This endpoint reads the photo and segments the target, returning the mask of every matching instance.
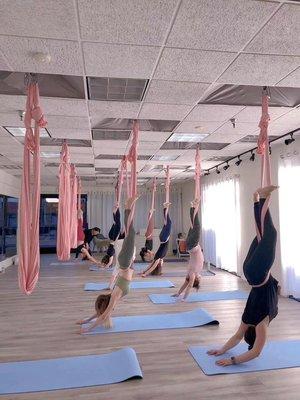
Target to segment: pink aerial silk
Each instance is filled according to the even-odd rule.
[[[62,146],[60,163],[59,172],[59,194],[58,213],[57,236],[57,255],[59,260],[66,261],[70,259],[70,242],[71,212],[70,202],[71,204],[70,175],[70,158],[69,149],[65,140]]]
[[[148,222],[147,229],[145,233],[145,236],[147,240],[148,240],[152,239],[153,235],[154,227],[154,207],[155,201],[156,183],[156,179],[154,176],[153,181],[152,190],[151,205],[148,216]]]
[[[83,213],[81,207],[81,181],[79,177],[77,177],[78,194],[77,209],[77,245],[81,244],[84,242],[85,234],[84,236],[83,221]]]
[[[18,277],[20,289],[27,295],[31,294],[37,283],[39,274],[40,262],[39,237],[40,192],[40,137],[39,128],[47,126],[47,122],[44,117],[43,112],[39,104],[39,94],[38,83],[33,84],[29,84],[27,88],[27,94],[26,109],[24,121],[26,130],[24,147],[22,180],[20,202],[20,221],[19,258]],[[34,131],[31,127],[32,119],[34,122]],[[31,154],[32,156],[32,178],[31,175]]]
[[[165,186],[165,202],[168,203],[170,202],[170,170],[168,165],[165,171],[166,175]],[[168,212],[169,211],[167,211],[164,217],[164,222],[166,225],[167,221],[167,216]],[[166,209],[168,210],[168,208]]]
[[[129,162],[131,167],[130,180],[130,197],[134,198],[137,194],[137,151],[139,136],[139,126],[137,121],[134,121],[133,125],[132,136],[132,141],[130,149],[127,158]],[[135,208],[135,204],[134,204],[129,215],[126,231],[127,232],[133,219]]]
[[[200,189],[201,168],[200,154],[199,145],[196,150],[195,161],[195,174],[194,178],[195,182],[195,191],[194,198],[199,200],[200,201],[201,194]],[[198,207],[195,207],[194,212],[193,219],[195,219],[195,217],[198,212],[200,203],[199,203]],[[193,226],[192,222],[191,224],[191,228]]]
[[[261,187],[263,187],[271,185],[271,174],[270,159],[269,148],[268,127],[270,119],[268,112],[268,108],[269,98],[264,90],[262,97],[262,113],[259,125],[260,129],[260,133],[258,139],[258,143],[257,153],[261,155]],[[257,237],[259,242],[261,240],[261,236],[263,233],[264,222],[265,216],[269,206],[270,200],[270,196],[268,196],[263,206],[261,214],[261,230],[262,234],[261,235],[257,226],[256,227]]]
[[[76,169],[74,164],[71,164],[71,169],[70,182],[71,188],[70,209],[71,207],[70,214],[70,248],[76,248],[77,246],[77,227],[78,223],[77,212],[77,203],[78,181],[77,176]]]
[[[126,171],[126,165],[127,163],[126,156],[124,156],[121,162],[121,166],[116,187],[115,196],[116,202],[115,206],[118,208],[120,206],[122,191],[122,189],[124,181],[124,175]],[[126,179],[128,183],[128,194],[129,192],[129,182],[126,175]]]

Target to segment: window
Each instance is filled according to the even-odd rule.
[[[0,196],[0,260],[13,256],[17,254],[17,238],[18,216],[18,200],[17,198],[1,195]]]
[[[202,227],[203,247],[205,259],[218,267],[237,273],[238,256],[240,245],[240,216],[239,193],[239,184],[237,176],[229,179],[219,181],[203,186],[202,203]]]

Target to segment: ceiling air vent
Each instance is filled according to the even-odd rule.
[[[172,132],[176,127],[180,121],[170,120],[153,120],[139,119],[139,125],[140,131],[165,132]],[[131,131],[133,124],[133,119],[117,118],[105,118],[98,123],[94,128],[95,129],[115,131]]]
[[[117,78],[99,77],[87,77],[87,82],[89,98],[91,100],[113,101],[128,102],[138,102],[142,101],[145,91],[149,81],[145,79]]]
[[[130,137],[131,131],[129,130],[116,131],[112,130],[113,131],[107,130],[94,129],[93,128],[92,133],[93,140],[110,140],[127,141]]]
[[[76,139],[67,139],[67,143],[69,147],[92,147],[91,142],[90,140]],[[63,142],[64,139],[56,138],[48,138],[44,137],[46,138],[41,138],[40,142],[41,146],[62,146]]]
[[[239,143],[257,143],[258,137],[258,135],[248,135],[244,137],[237,142]],[[273,140],[279,136],[269,136],[269,140]]]
[[[95,170],[97,173],[106,175],[111,174],[116,174],[118,170],[118,168],[95,168]]]
[[[99,155],[98,156],[94,158],[98,160],[100,159],[103,160],[121,160],[123,157],[123,155],[115,155],[105,154],[101,154]]]

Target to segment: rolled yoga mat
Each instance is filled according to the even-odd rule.
[[[62,358],[42,360],[0,363],[0,394],[10,394],[32,392],[48,391],[62,389],[80,388],[85,387],[103,385],[122,382],[132,378],[142,378],[143,376],[135,351],[128,347],[108,354],[83,356]]]
[[[245,363],[223,367],[216,365],[215,362],[220,359],[236,356],[248,350],[248,346],[244,343],[237,346],[221,356],[209,356],[206,352],[210,349],[219,347],[214,345],[210,346],[193,346],[189,347],[189,351],[199,366],[206,375],[229,374],[270,370],[289,368],[300,367],[300,340],[289,340],[285,341],[272,341],[267,343],[259,356],[259,357]]]
[[[206,325],[219,324],[217,320],[203,309],[198,308],[192,311],[176,313],[166,314],[142,315],[135,316],[113,317],[113,328],[106,329],[101,326],[96,327],[90,332],[85,334],[89,335],[110,333],[127,332],[136,331],[159,330],[166,329],[189,328],[198,327]]]
[[[130,289],[137,289],[158,288],[168,288],[175,287],[174,285],[171,281],[165,280],[160,280],[150,281],[144,280],[146,281],[132,281],[130,285]],[[87,283],[84,288],[85,291],[97,291],[109,289],[108,283],[106,282],[104,283]]]
[[[244,291],[235,290],[235,291],[211,292],[205,292],[191,293],[185,301],[188,302],[197,302],[209,301],[232,300],[242,300],[248,298],[248,293]],[[151,301],[155,304],[166,304],[177,303],[181,297],[173,297],[169,294],[150,294],[149,297]]]

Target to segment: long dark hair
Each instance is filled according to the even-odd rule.
[[[101,261],[101,263],[108,265],[106,264],[108,264],[110,259],[109,255],[105,254]]]
[[[245,341],[249,346],[248,345],[248,350],[251,350],[253,348],[256,338],[256,330],[254,326],[249,326],[246,331],[244,335],[244,339]]]
[[[145,262],[145,255],[147,252],[147,248],[145,247],[143,247],[140,252],[140,256],[143,262]]]

